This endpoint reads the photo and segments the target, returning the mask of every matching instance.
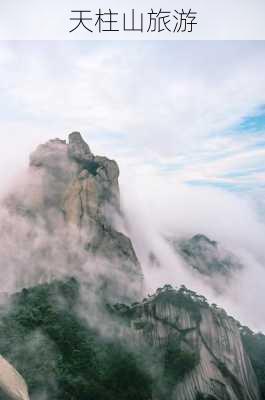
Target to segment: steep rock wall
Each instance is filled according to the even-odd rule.
[[[7,400],[29,400],[27,385],[21,375],[13,368],[9,362],[5,360],[1,355],[0,358],[0,398],[3,398]]]
[[[259,400],[259,392],[256,377],[248,357],[243,346],[237,322],[226,314],[224,310],[211,307],[203,300],[196,298],[183,290],[177,292],[172,289],[167,289],[150,299],[146,299],[142,304],[136,304],[129,310],[124,311],[129,317],[133,340],[151,345],[165,352],[171,341],[177,343],[180,350],[194,356],[194,365],[180,380],[176,379],[171,396],[172,400],[195,400],[199,398],[222,400]]]
[[[27,245],[28,253],[32,252],[31,263],[38,264],[45,262],[38,279],[34,279],[33,285],[51,279],[47,277],[60,278],[66,273],[72,274],[85,264],[88,257],[99,260],[90,264],[99,266],[97,273],[101,276],[104,288],[107,282],[111,288],[112,294],[116,294],[117,300],[119,296],[133,299],[142,296],[143,278],[141,267],[134,250],[130,239],[121,232],[115,229],[115,215],[120,215],[119,176],[119,169],[116,162],[105,157],[94,155],[78,131],[69,134],[69,141],[55,139],[41,145],[31,154],[30,165],[25,179],[5,200],[8,211],[13,217],[14,225],[27,225],[27,232],[19,238],[24,249]],[[17,257],[15,268],[19,269],[20,261]],[[27,244],[30,239],[33,244],[31,248]],[[60,272],[56,274],[56,268],[59,264]],[[21,265],[26,257],[21,257]],[[36,265],[36,277],[39,269]],[[52,275],[51,266],[55,269]],[[19,216],[19,224],[15,219]],[[56,247],[62,249],[55,252]]]

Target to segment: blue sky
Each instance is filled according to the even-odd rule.
[[[244,117],[242,121],[238,126],[238,130],[239,134],[243,134],[244,132],[248,134],[251,133],[259,132],[263,130],[264,130],[265,124],[265,105],[263,105],[257,110],[256,115],[248,116]]]
[[[0,42],[0,65],[1,81],[0,118],[2,141],[6,147],[0,163],[1,171],[11,171],[26,162],[26,155],[38,143],[56,136],[65,137],[71,130],[80,130],[95,151],[107,154],[119,161],[123,170],[132,175],[162,176],[168,180],[195,186],[212,186],[235,192],[251,193],[264,198],[265,166],[265,42],[259,42],[90,42]],[[14,153],[14,142],[17,147]]]
[[[246,157],[249,153],[249,161],[242,164],[235,165],[224,172],[220,171],[220,174],[216,175],[213,180],[200,180],[189,181],[188,183],[192,185],[211,185],[233,191],[251,191],[258,188],[265,188],[265,163],[261,161],[265,160],[263,151],[265,148],[265,110],[264,106],[260,106],[253,114],[249,116],[247,115],[240,119],[239,122],[231,127],[228,132],[220,132],[216,137],[231,139],[235,141],[240,141],[244,142],[244,150]],[[229,151],[229,148],[220,148],[220,152],[209,155],[208,160],[209,163],[219,160],[225,160],[232,155],[236,156],[240,156],[240,151]]]

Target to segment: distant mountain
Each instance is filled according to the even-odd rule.
[[[215,241],[211,240],[206,236],[202,234],[197,234],[189,239],[182,239],[168,238],[168,241],[176,252],[181,255],[190,266],[199,273],[212,277],[222,276],[227,278],[243,267],[237,257],[230,252],[223,248]]]

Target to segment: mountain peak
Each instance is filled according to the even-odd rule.
[[[88,145],[85,141],[80,133],[80,132],[75,131],[70,134],[69,137],[68,153],[69,157],[79,162],[82,162],[91,161],[94,157]]]
[[[215,247],[219,244],[216,241],[209,239],[206,235],[202,234],[196,234],[190,239],[193,243],[200,244],[205,244]]]
[[[69,136],[69,141],[56,138],[38,146],[36,150],[31,154],[29,168],[25,178],[19,189],[15,188],[7,197],[6,202],[8,209],[16,219],[18,215],[28,227],[29,231],[37,230],[41,232],[41,236],[49,239],[45,251],[51,258],[49,265],[59,263],[54,257],[54,243],[63,243],[65,239],[62,235],[62,230],[71,243],[77,241],[76,246],[70,247],[62,257],[74,261],[68,267],[78,269],[80,263],[72,253],[76,251],[81,255],[83,262],[89,257],[95,257],[100,258],[110,271],[106,271],[110,285],[117,286],[112,291],[116,293],[121,293],[121,297],[129,298],[128,289],[123,287],[119,282],[129,281],[136,283],[131,285],[132,299],[139,295],[142,291],[142,274],[141,267],[129,238],[117,230],[115,222],[116,215],[120,215],[119,168],[116,162],[104,156],[94,155],[79,132],[72,132]],[[41,270],[41,274],[34,270],[33,275],[38,278],[30,283],[35,284],[41,280],[45,281],[50,267],[45,265]],[[42,250],[40,242],[34,250],[36,254],[30,257],[38,265]],[[51,275],[57,277],[56,268]],[[63,269],[68,273],[67,266],[63,265]],[[23,258],[17,262],[24,265]],[[40,220],[41,226],[37,225]],[[118,279],[119,274],[122,278]]]

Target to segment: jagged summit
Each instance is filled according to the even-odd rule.
[[[67,221],[78,226],[84,225],[90,220],[106,215],[104,208],[106,205],[115,207],[117,212],[119,209],[119,186],[118,182],[119,172],[118,166],[116,162],[105,157],[93,155],[88,145],[84,140],[79,132],[74,132],[69,135],[69,139],[68,144],[65,140],[57,139],[51,140],[44,144],[38,146],[36,150],[30,155],[30,167],[35,174],[41,174],[42,186],[42,200],[46,208],[54,207],[63,211]]]
[[[30,167],[39,169],[39,173],[42,173],[42,180],[46,188],[43,198],[47,206],[60,208],[64,209],[66,216],[70,222],[80,226],[87,217],[97,214],[103,214],[103,209],[106,204],[111,205],[119,211],[119,187],[118,183],[119,169],[116,162],[105,157],[99,156],[95,156],[91,151],[88,145],[84,140],[79,132],[74,132],[69,135],[69,140],[68,144],[65,140],[55,139],[51,140],[44,144],[38,146],[36,150],[30,155]],[[71,207],[74,206],[75,210]]]
[[[79,162],[89,161],[93,159],[94,157],[88,145],[84,140],[79,132],[72,132],[69,136],[69,140],[68,153],[71,158],[75,159]]]
[[[142,292],[142,273],[140,265],[130,239],[121,232],[116,229],[115,220],[116,216],[120,217],[119,168],[116,162],[103,156],[94,155],[79,132],[72,132],[67,141],[56,138],[38,146],[36,150],[31,154],[27,178],[20,188],[10,193],[6,201],[9,210],[14,217],[18,216],[29,224],[28,230],[33,232],[38,229],[34,237],[41,231],[41,235],[45,238],[45,246],[39,241],[30,259],[38,265],[44,251],[50,265],[42,267],[42,279],[46,280],[47,270],[51,276],[56,276],[56,268],[51,272],[50,264],[58,265],[58,258],[61,265],[60,270],[67,270],[67,263],[70,269],[78,270],[86,261],[87,257],[103,258],[104,268],[109,271],[101,274],[105,282],[107,275],[116,287],[114,292],[134,298]],[[55,256],[53,246],[55,242],[63,246],[64,241],[69,241],[68,248]],[[116,274],[122,274],[123,278],[118,279]],[[131,282],[130,291],[126,285]],[[22,259],[18,262],[25,264]],[[61,259],[65,260],[63,265]],[[72,238],[73,231],[75,236]]]

